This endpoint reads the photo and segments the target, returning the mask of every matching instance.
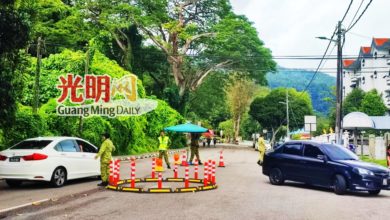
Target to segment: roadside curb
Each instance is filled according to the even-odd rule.
[[[97,188],[93,189],[89,189],[85,191],[66,195],[55,198],[48,198],[31,202],[24,204],[0,210],[0,219],[8,217],[11,217],[17,214],[16,212],[19,210],[28,209],[33,207],[37,209],[41,209],[52,205],[64,203],[69,201],[77,197],[85,197],[90,195],[96,192],[103,191],[101,188]]]
[[[44,199],[28,203],[12,207],[0,210],[0,214],[8,212],[18,210],[16,209],[21,209],[26,207],[35,205],[47,202],[51,200],[52,199],[45,198],[47,199]]]

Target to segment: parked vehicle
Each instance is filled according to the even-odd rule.
[[[98,151],[97,147],[82,139],[74,137],[39,137],[37,138],[27,139],[18,143],[6,150],[0,152],[0,179],[5,179],[6,183],[12,187],[19,186],[22,182],[27,180],[38,181],[47,181],[56,187],[60,187],[64,185],[67,180],[96,176],[100,176],[100,168],[99,161],[94,159],[95,156]]]
[[[312,141],[289,141],[275,149],[266,153],[263,164],[263,174],[268,176],[272,185],[281,185],[286,180],[301,182],[308,184],[333,188],[336,194],[344,194],[347,190],[352,191],[367,191],[371,194],[375,195],[379,194],[381,190],[390,190],[389,181],[390,183],[390,176],[389,169],[378,165],[361,161],[350,150],[338,145],[332,144],[319,143]]]

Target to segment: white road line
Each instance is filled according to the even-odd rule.
[[[0,213],[2,213],[10,211],[17,209],[22,208],[29,206],[31,206],[35,204],[41,204],[39,203],[50,201],[50,199],[41,199],[43,200],[39,200],[37,201],[24,204],[12,207],[0,210]]]

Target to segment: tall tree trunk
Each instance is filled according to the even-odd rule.
[[[279,132],[282,127],[282,126],[279,127],[275,130],[272,126],[272,136],[271,143],[273,147],[275,145],[275,141],[277,133]]]
[[[275,145],[275,141],[276,133],[275,135],[275,130],[272,126],[271,130],[272,128],[272,132],[271,145],[274,146]]]
[[[241,117],[240,115],[235,119],[234,126],[234,140],[237,144],[237,140],[239,135],[240,125]]]

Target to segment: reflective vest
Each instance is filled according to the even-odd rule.
[[[159,142],[159,150],[167,150],[168,146],[169,138],[168,136],[161,137],[161,136],[158,138]]]

